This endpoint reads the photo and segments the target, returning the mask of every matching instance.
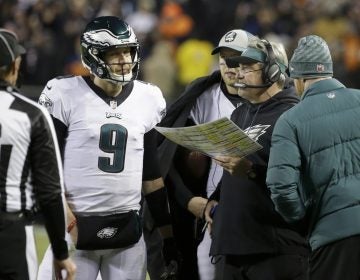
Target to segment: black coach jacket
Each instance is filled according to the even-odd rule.
[[[221,81],[221,76],[220,71],[214,71],[211,75],[199,78],[190,83],[178,99],[168,108],[167,113],[163,120],[160,122],[159,126],[164,127],[183,127],[187,125],[190,112],[198,97],[209,87]],[[174,193],[174,197],[180,205],[186,209],[189,201],[194,195],[184,182],[184,174],[182,177],[177,169],[174,160],[176,153],[180,150],[186,153],[185,149],[181,147],[159,134],[158,137],[158,149],[159,159],[162,176],[168,180],[170,180]],[[206,184],[206,179],[203,192],[205,192]],[[208,158],[209,163],[210,165],[210,160]]]

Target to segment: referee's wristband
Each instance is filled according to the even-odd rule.
[[[77,223],[77,221],[75,218],[67,227],[67,233],[70,233],[71,231]]]

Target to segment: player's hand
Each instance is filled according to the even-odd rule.
[[[207,226],[208,229],[210,234],[211,234],[212,225],[213,221],[213,215],[216,208],[218,204],[219,203],[215,200],[212,200],[208,202],[205,209],[204,214]]]
[[[192,198],[191,198],[187,206],[188,209],[195,217],[199,218],[203,218],[204,211],[208,200],[202,197],[196,196]]]
[[[163,240],[163,254],[166,266],[166,268],[164,272],[160,277],[161,280],[176,280],[179,268],[179,266],[181,262],[181,258],[176,246],[175,239],[172,237]]]
[[[70,208],[67,202],[65,204],[66,209],[67,221],[68,222],[67,227],[67,232],[70,236],[73,243],[75,245],[77,244],[78,232],[77,221],[76,217]]]
[[[54,265],[55,279],[58,280],[73,280],[75,279],[76,267],[75,263],[69,258],[62,260],[58,260],[54,259]],[[65,272],[65,276],[63,277],[62,271],[63,272]]]
[[[68,224],[68,229],[67,229],[69,236],[70,234],[71,240],[76,247],[78,235],[78,228],[76,223],[75,225],[73,225],[70,229]]]
[[[252,162],[244,157],[243,158],[237,157],[221,156],[219,156],[215,158],[215,162],[221,166],[232,175],[242,176],[246,176],[246,173],[250,170],[252,166]]]

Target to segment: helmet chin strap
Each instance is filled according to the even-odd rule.
[[[110,77],[114,80],[121,83],[126,83],[130,82],[133,74],[132,75],[132,71],[129,73],[124,75],[120,74],[117,74],[110,72]]]
[[[125,85],[131,81],[133,76],[133,72],[131,69],[130,73],[124,75],[122,74],[117,74],[112,72],[108,64],[106,66],[108,73],[108,77],[106,77],[100,78],[108,81],[112,83],[117,84]]]
[[[119,85],[123,86],[129,83],[130,82],[116,81],[118,80],[107,79],[103,79],[115,85]]]

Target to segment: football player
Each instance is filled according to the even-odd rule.
[[[75,76],[55,78],[49,81],[40,97],[39,103],[47,107],[53,118],[63,157],[67,202],[69,206],[68,217],[68,231],[76,248],[73,257],[78,269],[76,279],[95,280],[99,272],[104,280],[119,279],[146,279],[146,250],[139,216],[141,192],[143,192],[149,208],[164,239],[164,257],[167,265],[176,266],[177,253],[173,239],[166,193],[157,162],[155,125],[161,120],[165,112],[165,101],[159,87],[136,80],[139,68],[139,45],[135,34],[128,24],[117,17],[106,16],[96,18],[87,25],[81,37],[81,54],[83,64],[91,73],[90,77]],[[45,266],[46,259],[40,269],[39,279],[50,279]]]

